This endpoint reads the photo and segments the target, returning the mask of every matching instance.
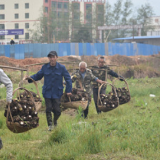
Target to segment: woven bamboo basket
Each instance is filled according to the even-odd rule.
[[[87,100],[83,101],[71,101],[70,96],[69,98],[69,102],[61,102],[61,106],[65,109],[71,108],[72,109],[78,109],[79,107],[83,109],[84,110],[85,110],[88,104],[88,100],[86,101]],[[82,84],[80,80],[78,78],[78,80],[80,87],[81,90],[84,90],[82,86]]]
[[[62,107],[65,109],[71,108],[72,109],[78,109],[79,107],[83,109],[84,111],[86,109],[88,104],[88,100],[86,101],[87,100],[83,101],[71,101],[71,99],[72,98],[68,97],[69,98],[69,102],[61,102]],[[82,86],[82,84],[80,80],[78,78],[78,80],[81,90],[84,90]]]
[[[124,82],[124,85],[126,89],[125,88],[125,92],[123,92],[119,91],[122,93],[118,94],[118,91],[117,94],[117,95],[119,99],[119,105],[121,105],[129,102],[131,98],[130,94],[130,90],[129,89],[128,84],[124,78],[123,81],[120,82]],[[112,86],[113,84],[116,89],[116,90],[119,89],[115,86],[115,81],[118,80],[119,80],[119,78],[115,78],[112,82]],[[123,99],[123,93],[125,97]],[[122,89],[123,88],[119,88],[121,91]]]
[[[114,86],[111,84],[107,82],[106,82],[102,84],[101,85],[98,90],[98,96],[97,105],[100,111],[107,112],[112,110],[118,107],[119,105],[119,99],[117,95],[117,93]],[[105,106],[107,105],[103,105],[103,104],[100,97],[100,93],[101,89],[104,85],[110,85],[112,87],[112,91],[116,98],[116,104],[118,104],[114,107],[111,106],[107,107]]]
[[[35,104],[36,109],[37,113],[41,108],[42,106],[42,102],[38,101],[39,102],[34,102]],[[40,98],[40,95],[37,83],[36,82],[36,81],[29,77],[26,78],[32,80],[35,86],[37,91],[37,94]],[[20,81],[19,86],[20,87],[22,83],[23,83],[25,79],[24,79]]]
[[[78,109],[80,107],[84,110],[85,110],[88,104],[88,101],[71,101],[70,96],[69,98],[69,102],[61,102],[62,107],[66,109],[70,108],[73,109]]]
[[[36,127],[29,126],[29,125],[25,127],[20,125],[18,122],[14,122],[13,119],[10,108],[10,105],[8,105],[7,113],[6,124],[9,130],[13,132],[14,133],[20,133],[25,132],[31,129],[36,128]],[[20,90],[24,90],[29,94],[32,101],[34,102],[34,99],[32,95],[27,89],[20,87],[18,88],[13,91],[13,96],[15,93],[16,92]],[[9,120],[9,115],[11,119],[11,121],[9,121]]]

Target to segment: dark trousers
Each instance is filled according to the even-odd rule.
[[[3,146],[2,141],[0,137],[0,150]]]
[[[52,111],[54,114],[54,120],[53,118],[54,125],[57,125],[57,121],[61,114],[61,110],[60,106],[61,102],[60,104],[60,99],[53,99],[45,98],[46,110],[46,115],[48,126],[51,126],[52,124]]]
[[[91,95],[88,95],[88,103],[86,108],[83,112],[84,115],[83,115],[85,119],[87,117],[89,109],[89,105],[91,101]]]
[[[93,88],[93,97],[96,109],[96,110],[98,114],[102,112],[98,109],[97,103],[98,97],[98,88]],[[101,88],[100,94],[105,94],[106,90],[106,88],[102,89],[104,88]]]

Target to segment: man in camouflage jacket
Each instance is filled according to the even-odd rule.
[[[88,100],[88,104],[85,110],[84,111],[84,118],[86,118],[88,114],[89,105],[91,101],[92,88],[91,83],[91,82],[95,82],[94,81],[101,84],[104,83],[103,81],[99,79],[95,76],[93,75],[91,70],[87,68],[87,64],[84,62],[80,62],[79,65],[79,70],[77,70],[73,73],[72,74],[71,76],[72,82],[76,81],[76,88],[78,88],[85,89],[85,90],[88,94],[89,99]]]
[[[105,81],[106,74],[108,74],[114,77],[118,78],[122,81],[123,81],[123,77],[118,75],[118,74],[113,71],[107,66],[103,65],[105,64],[105,58],[102,56],[98,58],[98,66],[95,66],[91,69],[93,74],[97,77],[103,81]],[[97,82],[93,82],[92,84],[93,88],[93,97],[96,109],[98,114],[102,112],[99,110],[97,105],[98,93],[99,84]],[[100,92],[100,94],[105,94],[106,90],[106,87],[103,87]]]

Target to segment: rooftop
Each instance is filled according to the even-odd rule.
[[[135,36],[134,35],[134,39],[153,39],[160,38],[160,34],[159,36]],[[133,37],[126,37],[124,38],[116,38],[112,40],[132,40],[133,38]]]

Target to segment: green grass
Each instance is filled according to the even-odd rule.
[[[0,151],[0,160],[7,160],[9,159],[18,160],[81,160],[87,159],[88,160],[108,159],[117,160],[124,159],[139,160],[159,160],[160,155],[159,151],[160,147],[160,93],[160,78],[147,78],[141,79],[127,79],[131,95],[131,101],[128,103],[120,106],[114,110],[97,115],[94,104],[92,100],[89,110],[88,120],[81,118],[79,111],[75,117],[67,115],[63,113],[58,121],[58,127],[51,132],[47,131],[47,124],[45,114],[44,112],[39,113],[40,121],[39,127],[31,130],[25,133],[15,134],[8,130],[5,123],[5,118],[3,115],[4,111],[0,111],[0,137],[2,138],[4,147]],[[34,86],[28,85],[25,86],[29,89],[33,88],[35,92]],[[155,98],[150,97],[150,94],[156,94]],[[41,83],[39,83],[40,91],[41,93]]]

